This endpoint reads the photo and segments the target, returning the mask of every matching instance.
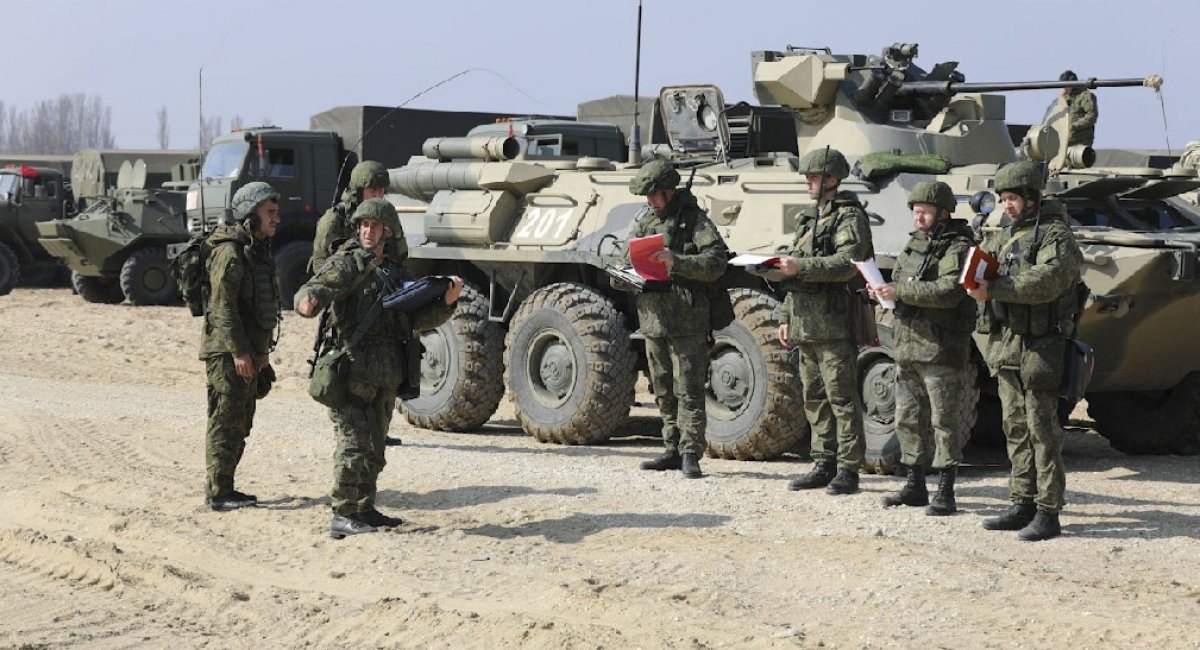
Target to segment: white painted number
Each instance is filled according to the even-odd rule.
[[[553,238],[557,239],[561,237],[573,213],[573,208],[560,210],[552,208],[532,208],[526,213],[524,222],[514,235],[513,239],[541,239],[547,236],[554,227]]]

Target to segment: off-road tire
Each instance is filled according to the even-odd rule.
[[[178,286],[171,272],[165,249],[161,247],[149,247],[134,251],[123,263],[120,275],[120,289],[131,304],[140,306],[155,305],[168,305],[178,303],[180,296]]]
[[[636,355],[632,352],[623,317],[610,300],[587,286],[573,283],[557,283],[538,289],[525,299],[512,319],[506,341],[505,378],[514,406],[515,414],[523,429],[540,441],[567,444],[591,444],[604,441],[627,420],[634,398]]]
[[[124,295],[118,278],[108,278],[96,276],[84,276],[72,271],[71,282],[75,292],[87,302],[101,304],[120,304],[124,299]]]
[[[503,371],[504,332],[500,326],[488,319],[488,298],[470,285],[464,285],[453,316],[439,327],[420,334],[425,350],[423,357],[421,394],[418,398],[398,402],[398,408],[412,425],[427,429],[449,431],[470,431],[479,429],[495,412],[504,394]]]
[[[60,276],[61,265],[57,264],[50,265],[26,266],[20,269],[19,285],[32,288],[45,288],[54,285]]]
[[[798,369],[791,363],[788,351],[778,340],[778,301],[766,293],[753,289],[737,288],[729,290],[735,318],[728,327],[715,331],[709,354],[709,378],[706,389],[707,434],[708,454],[713,457],[740,460],[768,460],[801,447],[808,437],[809,428],[805,417]]]
[[[19,260],[14,251],[6,244],[0,243],[0,295],[6,295],[10,293],[17,283],[20,277],[20,269]]]
[[[1193,372],[1184,377],[1175,387],[1165,391],[1136,391],[1103,393],[1088,396],[1088,413],[1095,420],[1097,431],[1109,440],[1113,447],[1127,454],[1171,454],[1192,455],[1200,453],[1200,372]]]
[[[292,241],[281,246],[274,256],[276,270],[279,280],[281,299],[281,305],[283,309],[293,309],[294,297],[298,290],[311,276],[307,269],[308,263],[312,253],[312,241]]]

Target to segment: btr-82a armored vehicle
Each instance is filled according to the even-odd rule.
[[[400,404],[409,421],[428,428],[467,431],[488,421],[507,386],[521,427],[543,441],[590,444],[607,438],[624,422],[631,407],[636,370],[644,364],[629,296],[610,289],[604,268],[618,259],[631,224],[645,204],[626,189],[638,166],[592,155],[560,155],[577,147],[522,146],[523,138],[489,137],[428,140],[424,158],[392,172],[391,191],[428,202],[421,245],[411,247],[411,263],[418,273],[457,273],[470,282],[450,322],[423,335],[426,353],[421,397]],[[1164,328],[1185,326],[1200,318],[1200,281],[1195,277],[1197,213],[1164,198],[1196,181],[1193,175],[1170,179],[1147,170],[1087,170],[1088,149],[1064,149],[1060,121],[1034,128],[1021,150],[1049,164],[1052,192],[1066,200],[1077,221],[1086,261],[1084,277],[1093,290],[1078,336],[1095,346],[1098,358],[1089,401],[1098,428],[1121,449],[1194,453],[1200,429],[1200,346],[1178,346]],[[897,43],[878,57],[796,49],[753,53],[754,88],[760,103],[781,106],[794,116],[796,152],[831,146],[843,152],[856,168],[843,187],[858,194],[870,213],[877,261],[887,273],[912,230],[907,191],[921,180],[949,182],[960,202],[956,215],[974,220],[1000,166],[1018,159],[1005,122],[1004,97],[992,91],[1156,85],[1158,78],[969,84],[950,62],[926,71],[913,64],[917,46]],[[668,141],[651,147],[674,161],[734,252],[770,254],[792,244],[798,211],[810,202],[793,153],[763,153],[733,160],[723,96],[713,85],[664,87],[657,101]],[[730,290],[737,319],[714,335],[708,386],[709,454],[724,458],[765,459],[800,447],[807,432],[796,371],[775,336],[780,292],[764,280],[743,273]],[[879,322],[880,345],[862,349],[859,365],[870,456],[878,467],[896,456],[892,416],[893,369],[886,316]],[[961,418],[998,431],[993,397],[976,408],[975,399],[963,405]],[[972,373],[963,379],[988,391],[988,377]]]

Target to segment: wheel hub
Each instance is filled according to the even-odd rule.
[[[745,408],[753,387],[753,379],[748,361],[742,351],[731,345],[726,345],[715,348],[710,358],[708,387],[710,395],[720,408],[728,411],[727,417],[732,417]]]
[[[421,376],[421,390],[423,394],[432,394],[437,392],[445,381],[449,371],[449,346],[439,328],[422,333],[421,340],[424,350],[422,355]]]
[[[151,292],[158,292],[167,287],[170,277],[165,269],[157,267],[147,268],[142,277],[142,282],[145,289]]]
[[[555,331],[546,331],[538,334],[531,345],[528,360],[529,375],[536,395],[540,401],[550,406],[560,405],[569,398],[576,379],[576,369],[574,356],[568,344]]]
[[[863,396],[865,416],[873,421],[891,425],[895,419],[895,398],[896,366],[889,360],[875,362],[868,368],[863,377]]]

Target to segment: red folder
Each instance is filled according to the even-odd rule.
[[[629,252],[632,265],[636,273],[647,280],[656,281],[669,281],[670,277],[665,264],[651,257],[655,253],[664,249],[664,234],[657,234],[629,239]]]
[[[958,282],[968,290],[972,290],[978,287],[978,280],[991,280],[997,277],[999,267],[999,263],[996,259],[978,246],[969,248]]]

